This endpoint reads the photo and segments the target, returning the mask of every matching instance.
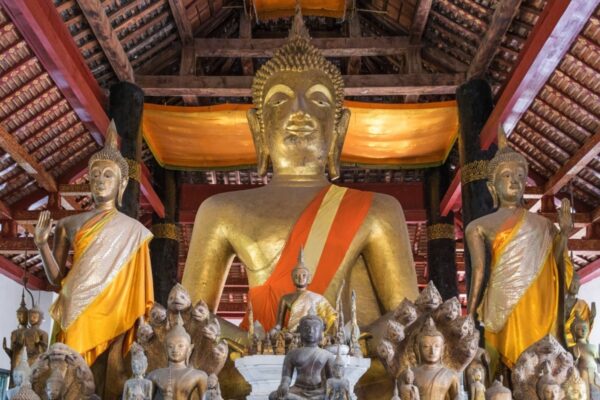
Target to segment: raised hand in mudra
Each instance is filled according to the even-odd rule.
[[[50,211],[42,211],[39,216],[38,221],[35,228],[34,237],[34,241],[37,246],[43,245],[43,244],[47,243],[52,227],[52,222],[51,215]]]

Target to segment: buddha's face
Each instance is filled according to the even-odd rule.
[[[28,321],[28,311],[25,309],[21,310],[20,308],[17,312],[17,318],[20,325],[27,325]]]
[[[475,369],[472,375],[473,380],[476,381],[481,381],[482,379],[482,373],[480,369]]]
[[[28,312],[28,316],[29,324],[32,326],[36,326],[40,324],[41,322],[41,315],[39,311],[31,310]]]
[[[440,336],[423,336],[420,341],[420,352],[422,361],[427,364],[434,364],[438,363],[441,359],[443,351],[444,339]]]
[[[166,310],[163,306],[158,303],[155,303],[152,308],[150,312],[150,322],[155,325],[158,325],[163,323],[166,319],[167,315]]]
[[[136,358],[132,360],[132,371],[134,375],[139,376],[143,375],[146,371],[147,367],[147,362],[145,359],[141,358]]]
[[[328,76],[320,71],[311,70],[298,72],[286,71],[275,72],[265,83],[262,109],[263,132],[255,132],[258,127],[249,113],[249,119],[257,145],[264,146],[263,150],[269,154],[276,172],[293,175],[302,174],[323,174],[330,149],[337,144],[341,146],[347,127],[347,119],[342,117],[345,127],[336,127],[336,102],[334,86]],[[256,135],[260,133],[261,137],[257,142]]]
[[[582,380],[580,384],[576,384],[568,385],[565,389],[565,394],[566,394],[565,398],[569,400],[582,400],[586,399],[586,396],[587,392],[585,383]]]
[[[191,299],[186,289],[182,286],[178,284],[170,291],[167,302],[169,310],[176,312],[183,311],[191,306]]]
[[[577,323],[573,325],[573,334],[576,339],[584,339],[588,337],[589,331],[589,325],[584,321]]]
[[[414,379],[414,374],[412,370],[411,368],[407,369],[404,375],[404,382],[409,385],[413,383]]]
[[[523,197],[527,175],[524,167],[519,162],[513,161],[507,161],[500,164],[495,173],[493,185],[496,194],[501,204],[504,202],[516,203],[520,202]]]
[[[549,384],[544,386],[542,390],[542,400],[560,400],[561,396],[561,389],[559,385],[555,384]]]
[[[298,268],[300,269],[294,269],[292,273],[292,277],[294,284],[297,288],[306,288],[308,285],[310,281],[310,273],[307,269],[303,268]]]
[[[186,337],[182,335],[175,335],[167,338],[167,352],[169,361],[177,363],[185,362],[189,357],[191,353],[192,347],[190,340]]]
[[[313,345],[318,343],[322,340],[323,326],[323,322],[316,320],[302,319],[300,323],[299,329],[301,337],[302,343],[307,344],[311,344]]]
[[[192,315],[193,319],[199,322],[204,322],[209,319],[210,313],[208,307],[206,303],[202,301],[199,301],[194,307],[192,311]]]
[[[344,375],[344,366],[340,364],[335,364],[333,368],[333,374],[335,378],[341,379]]]
[[[116,199],[120,190],[124,190],[127,181],[121,179],[121,172],[117,164],[109,160],[98,160],[93,163],[89,172],[90,186],[91,193],[94,200],[98,205]]]
[[[24,374],[22,371],[18,370],[14,370],[12,376],[13,374],[13,377],[14,385],[18,387],[22,385],[24,380]]]

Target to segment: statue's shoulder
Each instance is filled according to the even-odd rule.
[[[126,226],[134,232],[138,233],[142,236],[146,236],[151,233],[141,222],[119,211],[118,211],[114,217],[119,219],[117,221],[120,226]]]

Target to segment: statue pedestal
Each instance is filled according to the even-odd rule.
[[[248,400],[267,400],[270,393],[276,390],[280,384],[282,367],[285,355],[254,355],[239,358],[235,360],[235,366],[244,378],[252,387],[251,394],[245,398]],[[345,377],[349,380],[351,394],[354,392],[354,386],[370,366],[371,362],[370,358],[360,358],[348,356],[341,356],[346,364]],[[295,380],[295,375],[292,380],[292,385]],[[357,397],[353,393],[353,398]]]

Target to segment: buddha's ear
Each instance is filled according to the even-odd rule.
[[[122,206],[122,202],[124,193],[128,183],[128,178],[121,178],[121,182],[120,183],[118,192],[117,197],[117,204],[120,208]]]
[[[487,181],[487,188],[492,198],[493,202],[493,208],[495,209],[499,207],[499,201],[497,193],[495,187],[492,182]]]
[[[261,125],[257,109],[253,108],[247,111],[247,118],[251,132],[257,156],[257,169],[260,176],[266,175],[269,162],[269,153],[265,134],[261,128]]]
[[[346,108],[343,108],[339,119],[333,131],[333,135],[328,153],[328,168],[330,179],[334,180],[340,177],[340,158],[342,149],[349,125],[351,114],[350,110]]]

